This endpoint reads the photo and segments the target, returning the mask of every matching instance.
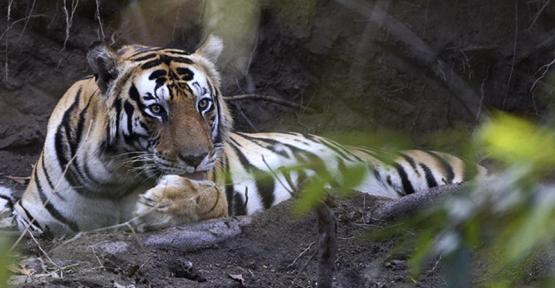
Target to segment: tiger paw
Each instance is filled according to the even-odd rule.
[[[139,197],[134,213],[135,219],[133,223],[139,231],[162,229],[171,226],[186,223],[194,222],[202,220],[227,216],[227,203],[225,195],[217,185],[210,181],[202,180],[198,181],[175,175],[166,175],[161,178],[156,186],[148,190]]]

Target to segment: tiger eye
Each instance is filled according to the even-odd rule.
[[[152,104],[150,108],[152,112],[156,113],[160,113],[161,111],[162,110],[160,105],[156,104],[153,105]]]
[[[207,107],[208,105],[208,100],[204,99],[203,99],[199,102],[198,106],[199,104],[199,108],[203,109]]]

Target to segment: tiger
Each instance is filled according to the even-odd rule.
[[[379,197],[394,199],[442,185],[460,183],[469,179],[469,169],[460,158],[445,153],[421,150],[402,151],[392,162],[385,161],[369,148],[342,145],[330,139],[310,134],[290,132],[245,133],[234,130],[231,112],[220,90],[221,82],[216,63],[223,49],[223,42],[219,37],[211,35],[193,53],[178,49],[126,44],[117,50],[101,42],[93,45],[87,54],[87,61],[94,74],[74,83],[61,98],[49,118],[44,146],[33,169],[30,182],[20,198],[15,197],[13,191],[0,188],[0,197],[10,209],[19,230],[40,234],[47,232],[61,236],[129,222],[141,231],[164,228],[173,225],[235,215],[251,215],[295,196],[301,186],[318,172],[314,165],[301,166],[313,162],[329,171],[341,171],[359,165],[365,172],[363,178],[353,190]],[[300,165],[301,169],[289,170],[283,168]],[[485,173],[480,165],[478,173]]]

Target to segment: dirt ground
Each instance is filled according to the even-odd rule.
[[[113,33],[118,41],[192,49],[209,30],[223,37],[226,50],[218,64],[222,72],[224,95],[255,94],[279,97],[316,108],[319,113],[308,113],[260,101],[231,102],[237,130],[248,131],[289,130],[322,134],[350,141],[343,133],[366,133],[372,139],[354,140],[386,147],[392,134],[413,146],[422,146],[456,152],[484,114],[493,110],[507,111],[548,123],[553,96],[552,76],[544,66],[552,61],[555,42],[552,29],[555,19],[555,7],[548,5],[542,9],[544,1],[450,1],[438,0],[392,1],[329,0],[317,1],[251,1],[223,7],[217,2],[164,0],[154,1],[51,1],[11,0],[0,2],[0,180],[0,184],[22,191],[26,184],[19,177],[28,176],[41,148],[46,131],[46,122],[53,106],[70,84],[90,73],[85,60],[86,48],[104,34],[108,40]],[[18,286],[72,287],[104,287],[133,284],[139,286],[231,287],[242,285],[229,275],[242,275],[245,287],[315,287],[316,267],[312,247],[292,265],[295,258],[316,239],[315,217],[294,219],[284,204],[260,215],[236,237],[209,248],[196,251],[180,251],[140,247],[132,241],[134,234],[109,233],[86,236],[61,248],[58,243],[42,242],[54,261],[63,268],[63,278],[35,277]],[[375,244],[362,238],[368,231],[381,228],[365,224],[361,196],[345,201],[335,210],[340,221],[336,287],[444,287],[439,266],[432,265],[418,280],[407,275],[406,253],[395,248],[396,239]],[[90,250],[104,243],[117,243],[124,240],[132,244],[122,252]],[[41,258],[52,272],[56,270],[32,242],[26,241],[22,253]],[[373,15],[371,11],[385,11],[390,18]],[[190,260],[195,272],[186,271]],[[71,13],[71,5],[76,3],[75,14]]]
[[[55,266],[42,256],[42,262],[32,259],[27,261],[29,269],[38,269],[33,277],[19,276],[11,280],[20,282],[16,287],[128,287],[133,284],[137,287],[316,287],[317,263],[317,220],[313,215],[300,218],[291,216],[291,202],[286,202],[265,213],[257,215],[250,224],[243,227],[240,235],[204,249],[187,249],[155,248],[142,244],[147,236],[130,233],[102,233],[83,236],[67,244],[62,244],[68,239],[55,241],[41,241],[43,249],[49,251],[49,258],[59,266]],[[370,200],[359,195],[351,199],[340,201],[334,210],[340,224],[338,230],[338,249],[334,287],[436,287],[444,285],[439,273],[440,267],[437,262],[432,262],[420,278],[413,278],[407,271],[406,251],[391,253],[396,241],[373,242],[366,239],[370,232],[379,230],[382,226],[370,222]],[[41,256],[41,252],[33,242],[25,243],[24,254]]]

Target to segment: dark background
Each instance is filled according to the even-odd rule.
[[[187,1],[172,0],[151,1],[61,1],[5,0],[0,4],[0,181],[9,182],[4,175],[27,176],[45,137],[47,119],[55,103],[72,83],[90,73],[85,57],[88,46],[99,39],[110,41],[174,47],[192,50],[210,32],[223,37],[226,48],[218,64],[224,80],[222,90],[227,95],[255,94],[273,96],[317,108],[319,113],[309,113],[262,101],[236,101],[231,104],[238,131],[292,130],[329,135],[342,139],[344,133],[358,132],[371,133],[377,138],[391,134],[401,135],[415,146],[427,146],[441,138],[436,145],[445,150],[454,150],[461,139],[467,139],[474,127],[493,110],[506,111],[543,122],[547,121],[554,86],[549,84],[551,75],[545,66],[554,59],[555,31],[555,7],[547,1],[474,0],[462,1],[429,0],[407,1],[364,1],[358,0],[324,1]]]

